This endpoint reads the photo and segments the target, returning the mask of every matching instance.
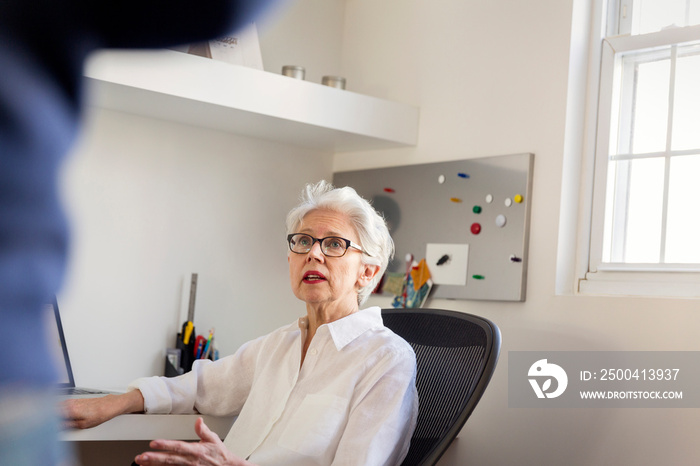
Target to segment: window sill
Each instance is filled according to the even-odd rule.
[[[579,280],[578,294],[590,296],[599,295],[651,297],[696,298],[700,298],[700,272],[641,272],[599,271],[594,273],[587,273],[583,279]]]

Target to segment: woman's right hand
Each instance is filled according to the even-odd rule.
[[[103,397],[76,399],[67,400],[60,405],[64,420],[63,424],[65,428],[73,428],[84,429],[94,427],[103,423],[119,415],[129,413],[144,412],[144,406],[143,396],[139,390],[133,390],[124,394],[116,395],[107,395]]]

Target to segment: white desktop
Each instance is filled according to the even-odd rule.
[[[224,418],[195,414],[126,414],[114,418],[96,427],[88,429],[72,429],[62,431],[60,438],[69,445],[79,463],[88,466],[96,465],[105,466],[125,466],[131,464],[135,456],[150,449],[149,444],[151,440],[162,438],[189,441],[199,441],[194,431],[195,420],[201,416],[207,425],[222,439],[227,435],[236,417]]]
[[[124,414],[116,417],[98,426],[88,429],[73,429],[62,431],[61,439],[67,441],[113,441],[150,440],[162,438],[182,440],[199,440],[194,430],[194,424],[197,417],[202,417],[206,425],[222,439],[226,436],[236,417],[218,417],[196,414]]]

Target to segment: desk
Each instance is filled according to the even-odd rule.
[[[195,414],[124,414],[116,417],[96,427],[82,430],[74,429],[63,431],[60,439],[67,441],[104,441],[149,440],[161,438],[184,440],[199,440],[194,431],[194,423],[197,417],[202,417],[206,425],[221,438],[225,438],[236,417],[218,417]]]
[[[209,428],[223,439],[227,434],[236,417],[228,417],[224,418],[205,415],[191,414],[184,415],[178,414],[124,414],[93,428],[81,430],[67,430],[62,432],[60,438],[71,443],[82,464],[86,466],[98,465],[103,466],[128,466],[137,454],[149,450],[148,443],[152,439],[162,438],[194,441],[199,440],[194,431],[194,422],[198,417],[202,417]]]

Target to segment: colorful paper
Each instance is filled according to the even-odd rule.
[[[410,273],[413,280],[413,285],[415,292],[421,289],[431,277],[431,274],[428,267],[426,260],[422,259],[419,263],[418,266],[413,268]]]

